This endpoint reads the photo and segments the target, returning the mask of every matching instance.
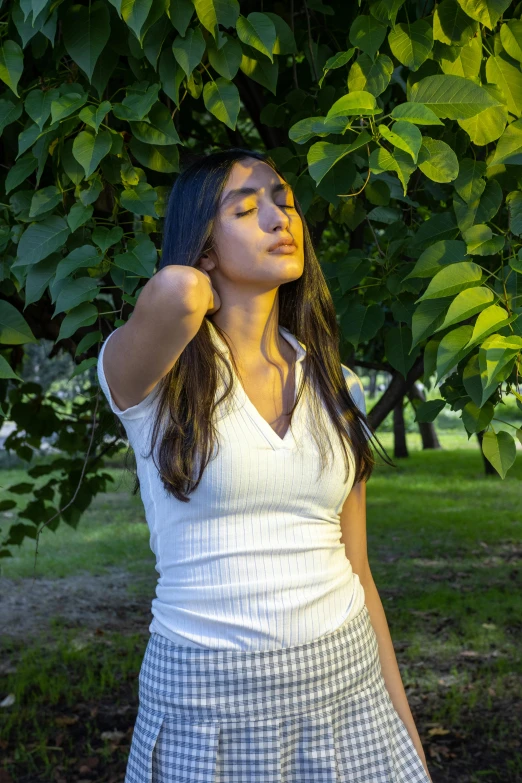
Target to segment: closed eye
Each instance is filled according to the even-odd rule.
[[[237,213],[236,214],[237,218],[248,214],[258,208],[250,208],[252,209],[243,212]],[[296,208],[292,205],[277,205],[282,208],[287,209],[293,209]]]

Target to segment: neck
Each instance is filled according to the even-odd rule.
[[[245,369],[263,367],[269,365],[290,363],[295,360],[295,351],[285,338],[280,335],[279,330],[277,309],[273,309],[269,315],[259,313],[238,311],[229,309],[223,312],[219,309],[211,318],[212,322],[222,329],[229,339],[233,355],[237,365]]]

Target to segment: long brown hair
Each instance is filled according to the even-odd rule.
[[[214,418],[215,409],[232,393],[234,373],[239,374],[232,350],[229,354],[234,370],[212,336],[206,315],[198,332],[186,347],[173,367],[158,383],[158,402],[152,427],[149,452],[144,457],[152,457],[166,491],[181,501],[188,502],[190,494],[197,488],[214,449],[218,434]],[[303,223],[304,251],[304,270],[299,279],[279,285],[279,324],[287,328],[306,348],[306,360],[303,364],[302,379],[291,414],[297,405],[305,388],[309,388],[314,420],[318,426],[312,428],[321,456],[321,473],[325,466],[325,428],[320,427],[323,406],[334,425],[344,451],[347,482],[349,474],[349,463],[345,440],[349,441],[355,461],[355,481],[368,480],[373,471],[375,460],[362,424],[366,425],[373,439],[374,431],[366,417],[355,404],[347,388],[339,354],[339,331],[332,299],[314,249],[302,209],[295,198],[295,207]],[[212,232],[217,216],[220,198],[235,161],[252,157],[267,163],[284,179],[269,155],[241,148],[230,149],[193,157],[192,161],[178,176],[170,192],[165,219],[160,269],[169,264],[195,266],[199,258],[213,246]],[[217,363],[223,360],[228,376],[222,397],[215,399],[220,377]],[[226,333],[212,321],[212,325],[226,344],[230,346]],[[141,487],[136,472],[133,494]]]

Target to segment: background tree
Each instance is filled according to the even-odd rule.
[[[96,0],[92,2],[17,0],[1,7],[0,124],[2,139],[0,244],[0,414],[17,424],[4,445],[28,461],[44,439],[54,436],[57,453],[27,469],[27,481],[5,488],[28,499],[0,545],[0,556],[10,556],[9,548],[63,521],[75,528],[95,495],[107,488],[103,461],[118,451],[122,436],[97,389],[95,370],[101,339],[128,319],[143,286],[156,270],[167,197],[182,159],[195,152],[236,145],[268,150],[295,192],[308,220],[334,298],[343,337],[342,361],[392,373],[391,382],[369,414],[375,428],[392,412],[397,425],[405,395],[415,399],[417,422],[430,424],[445,407],[461,412],[463,428],[479,437],[484,458],[503,479],[514,461],[521,430],[494,432],[504,395],[514,395],[522,411],[519,377],[522,342],[522,192],[522,5],[503,0],[378,0],[367,2],[238,2],[234,0]],[[47,391],[46,385],[24,381],[19,372],[27,347],[45,338],[75,359],[74,378],[84,379],[86,392],[71,402]],[[419,379],[428,387],[438,386],[439,399],[422,401],[413,389]],[[14,508],[15,500],[4,500],[0,512]],[[47,477],[39,487],[30,480]]]

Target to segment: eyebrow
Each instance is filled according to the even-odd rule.
[[[251,187],[244,187],[230,190],[221,202],[221,207],[224,207],[233,201],[234,201],[240,197],[248,195],[254,195],[259,192],[260,188],[256,189]],[[287,183],[277,183],[271,187],[271,194],[274,195],[281,191],[292,192],[291,186]]]

